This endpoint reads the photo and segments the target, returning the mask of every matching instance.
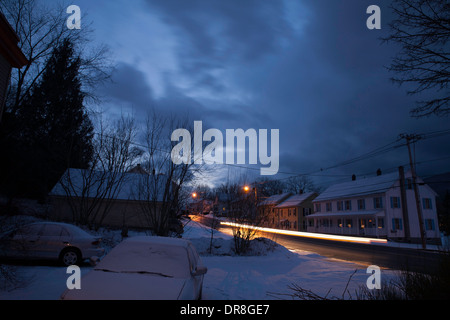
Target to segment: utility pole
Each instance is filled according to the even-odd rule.
[[[412,157],[411,148],[410,144],[416,142],[421,139],[421,136],[416,134],[400,134],[399,137],[406,140],[406,144],[408,148],[409,157],[412,176],[412,182],[414,190],[416,205],[419,223],[422,246],[423,249],[426,249],[426,242],[424,226],[423,221],[422,209],[420,203],[420,196],[417,182],[416,181],[416,177],[415,168]],[[404,184],[404,181],[399,182]]]
[[[408,211],[408,207],[406,193],[405,182],[404,184],[405,179],[404,170],[403,166],[400,166],[399,169],[400,184],[401,198],[401,205],[403,218],[405,222],[404,230],[405,234],[405,238],[407,242],[410,242],[410,227]]]

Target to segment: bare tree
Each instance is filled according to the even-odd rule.
[[[434,90],[431,98],[418,102],[418,106],[411,111],[412,116],[419,117],[434,114],[439,116],[448,115],[450,111],[450,96],[449,87],[450,65],[450,47],[448,43],[450,38],[450,2],[440,0],[394,0],[391,7],[397,18],[390,25],[392,32],[384,41],[398,43],[402,49],[399,55],[395,57],[389,69],[399,75],[391,80],[400,84],[410,83],[415,86],[409,93],[418,94],[427,91]]]
[[[201,170],[201,166],[194,166],[193,163],[187,163],[175,164],[172,160],[171,153],[174,143],[171,139],[171,134],[175,128],[189,128],[187,121],[178,119],[172,116],[165,117],[154,112],[148,116],[146,125],[145,138],[146,145],[145,152],[146,161],[143,163],[143,167],[150,174],[142,175],[137,192],[139,202],[143,213],[154,234],[161,236],[168,236],[172,225],[178,222],[181,211],[179,199],[182,194],[182,189],[185,183],[193,179],[195,174]]]
[[[234,241],[234,250],[236,254],[242,255],[247,253],[250,248],[251,241],[255,238],[258,232],[258,228],[263,226],[267,220],[269,212],[265,206],[260,206],[260,199],[254,189],[250,189],[246,192],[243,187],[246,183],[229,183],[231,184],[221,186],[220,190],[228,195],[229,202],[228,206],[229,210],[228,214],[228,218],[232,224],[232,229]]]
[[[306,192],[314,191],[315,187],[313,182],[309,177],[305,176],[293,176],[289,178],[288,178],[286,182],[286,186],[285,191],[294,193],[295,194],[300,194]]]
[[[17,110],[26,96],[30,94],[31,89],[41,76],[44,70],[45,62],[52,53],[53,49],[62,43],[65,39],[69,39],[75,46],[76,53],[81,57],[80,78],[83,85],[83,92],[87,98],[95,100],[99,98],[95,88],[110,77],[111,71],[111,64],[108,58],[108,49],[103,45],[96,47],[92,46],[90,37],[92,30],[87,20],[83,19],[83,27],[79,30],[67,28],[66,21],[68,17],[66,10],[68,5],[64,5],[60,2],[50,6],[38,0],[1,0],[0,5],[0,10],[5,16],[19,37],[19,46],[30,63],[21,69],[14,69],[11,76],[11,84],[8,91],[7,100],[7,111],[14,114]]]
[[[10,291],[28,286],[34,279],[34,276],[30,277],[21,272],[17,266],[9,264],[3,264],[0,260],[0,291]],[[24,216],[6,216],[0,215],[0,233],[4,236],[9,232],[16,230],[28,224],[34,220],[28,218]],[[10,243],[7,241],[2,241],[0,244],[0,255],[3,256],[8,249]],[[26,250],[18,241],[16,250],[18,247],[26,254]]]
[[[277,194],[281,193],[286,187],[286,185],[284,181],[265,177],[257,180],[255,184],[257,190],[260,197],[268,197]]]
[[[142,155],[142,151],[133,144],[135,138],[137,133],[137,129],[133,118],[123,116],[111,125],[100,124],[100,128],[94,140],[94,156],[90,168],[83,170],[70,169],[62,177],[59,185],[63,188],[75,222],[92,227],[99,226],[109,213],[115,199],[117,198],[128,178],[127,173],[131,167],[135,165],[136,160]]]

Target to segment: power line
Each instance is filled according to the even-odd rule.
[[[327,167],[322,168],[309,172],[303,173],[284,171],[277,171],[278,174],[286,174],[291,176],[272,180],[283,180],[299,176],[333,177],[346,177],[351,175],[341,174],[342,175],[333,174],[323,174],[323,172],[340,167],[381,155],[407,145],[406,143],[399,143],[405,134],[402,134],[394,141],[353,158],[348,159]],[[436,131],[415,135],[418,137],[417,140],[422,139],[430,139],[450,134],[450,129],[446,129],[444,130]],[[260,171],[260,167],[251,167],[243,165],[223,162],[222,165],[248,170],[255,170]],[[129,143],[145,149],[149,149],[146,145],[132,141]],[[421,164],[442,159],[448,159],[450,156],[442,158],[418,162],[416,164]],[[159,148],[154,148],[151,150],[170,154],[170,151]],[[121,140],[120,138],[114,137],[105,134],[95,133],[95,134],[117,139]]]

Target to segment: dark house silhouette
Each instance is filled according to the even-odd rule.
[[[2,13],[0,13],[0,121],[1,123],[7,89],[9,85],[12,68],[20,68],[28,64],[29,62],[21,50],[18,46],[19,39],[17,35]]]

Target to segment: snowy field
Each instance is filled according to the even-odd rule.
[[[294,284],[323,296],[341,298],[348,283],[348,291],[344,294],[345,299],[355,298],[355,291],[361,286],[365,286],[367,280],[370,275],[366,273],[367,266],[359,265],[342,261],[332,260],[310,252],[293,252],[265,238],[253,240],[252,245],[252,254],[245,256],[237,256],[233,254],[232,249],[233,240],[231,236],[220,232],[214,231],[213,253],[209,253],[211,233],[209,229],[192,221],[186,225],[183,237],[192,241],[196,247],[208,269],[204,279],[203,292],[203,300],[259,300],[292,299],[292,290],[288,287]],[[0,291],[0,300],[57,300],[66,288],[66,281],[69,276],[66,272],[66,268],[49,264],[45,265],[22,265],[13,268],[25,282],[24,287],[8,291]],[[111,233],[105,235],[110,245],[120,240],[120,233]],[[388,270],[382,270],[381,277],[391,277],[396,272]],[[91,266],[87,265],[81,268],[82,275],[91,270]]]

